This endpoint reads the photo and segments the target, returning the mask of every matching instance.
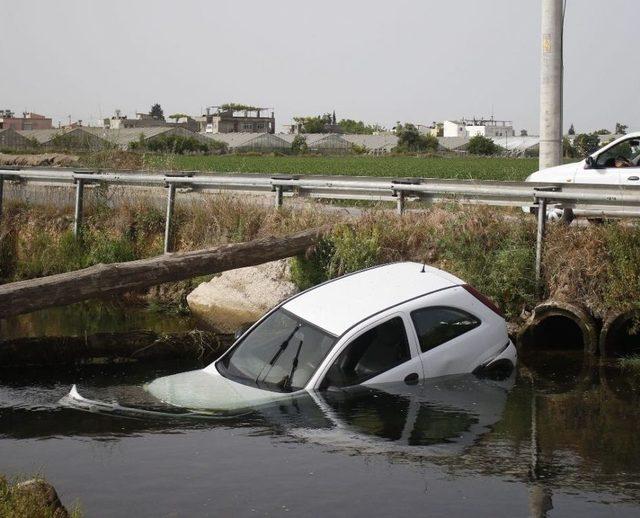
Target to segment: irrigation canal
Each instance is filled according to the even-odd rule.
[[[9,476],[40,473],[55,485],[65,504],[79,500],[87,516],[209,516],[213,515],[386,516],[419,512],[431,516],[456,516],[471,513],[475,516],[636,516],[640,513],[639,408],[640,378],[619,369],[617,364],[592,361],[580,351],[558,352],[562,345],[550,342],[545,350],[523,355],[519,374],[504,380],[481,380],[469,375],[429,381],[417,387],[389,386],[382,389],[305,396],[288,403],[225,419],[136,418],[89,414],[61,407],[58,402],[74,382],[87,397],[135,404],[148,398],[141,385],[157,376],[200,366],[196,363],[93,365],[69,368],[0,371],[0,470]],[[74,317],[59,308],[3,321],[3,331],[13,337],[147,329],[168,332],[189,329],[193,323],[180,317],[161,318],[144,312],[88,305]]]

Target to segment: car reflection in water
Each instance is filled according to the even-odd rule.
[[[288,433],[302,439],[338,448],[376,451],[392,449],[396,453],[411,451],[422,455],[443,454],[457,454],[472,444],[494,424],[500,420],[505,407],[509,390],[513,384],[513,376],[503,381],[480,379],[472,375],[459,375],[427,380],[415,386],[398,383],[331,391],[314,391],[306,398],[294,399],[291,404],[266,407],[259,411],[270,423],[288,427]]]
[[[175,420],[190,420],[190,426],[212,426],[219,418],[227,425],[234,421],[246,420],[254,424],[260,423],[275,432],[334,447],[365,449],[375,452],[380,449],[406,452],[409,447],[415,455],[458,454],[499,421],[506,405],[509,389],[513,386],[515,375],[502,380],[483,379],[471,374],[465,374],[424,380],[420,384],[409,386],[405,382],[297,393],[258,407],[240,409],[234,412],[209,414],[201,410],[206,407],[207,393],[200,390],[189,391],[182,387],[180,391],[181,409],[154,401],[137,386],[118,387],[117,399],[120,403],[103,403],[114,399],[112,391],[106,398],[104,392],[89,390],[90,395],[99,399],[79,398],[62,400],[63,405],[80,410],[148,420],[151,427],[162,416]],[[217,395],[211,393],[212,401],[217,401]],[[198,408],[198,412],[189,412],[188,408]]]

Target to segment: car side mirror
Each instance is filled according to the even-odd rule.
[[[593,156],[588,156],[585,160],[585,169],[591,169],[595,167],[596,163],[596,161]]]

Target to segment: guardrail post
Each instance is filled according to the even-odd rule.
[[[0,176],[0,220],[2,219],[3,199],[3,192],[4,182],[4,178],[1,174]]]
[[[293,190],[291,186],[275,185],[272,184],[272,189],[275,193],[275,206],[277,209],[282,207],[283,203],[284,195],[285,190],[289,191]],[[292,180],[298,180],[300,176],[282,175],[276,175],[271,177],[272,182],[274,181],[283,180],[289,181]]]
[[[396,209],[396,213],[400,216],[402,216],[404,212],[404,207],[405,195],[404,191],[399,191],[398,193],[397,191]]]
[[[165,228],[164,241],[164,253],[166,254],[172,251],[172,219],[174,210],[176,189],[176,185],[172,183],[168,185],[168,190],[166,212]]]
[[[283,191],[282,186],[277,185],[276,187],[275,185],[275,194],[276,192],[275,199],[275,207],[278,208],[282,207],[283,203]]]
[[[169,173],[165,174],[165,185],[168,189],[167,194],[167,200],[165,226],[164,241],[164,253],[166,254],[173,251],[173,228],[172,221],[174,212],[176,192],[178,187],[187,187],[191,185],[191,183],[188,179],[194,175],[194,171],[183,171],[185,172]],[[184,178],[186,179],[184,181],[176,182],[167,182],[166,178]]]
[[[403,190],[395,190],[394,188],[393,194],[396,198],[396,213],[400,216],[402,216],[405,210],[405,200],[407,192]],[[391,181],[392,184],[409,185],[421,185],[421,178],[397,178]]]
[[[76,189],[75,203],[74,216],[74,224],[73,231],[74,237],[78,238],[81,231],[83,211],[83,195],[85,180],[83,179],[75,179]]]
[[[537,230],[536,253],[535,273],[537,286],[540,287],[541,282],[542,264],[542,254],[546,223],[546,214],[547,202],[546,198],[542,197],[538,199],[538,209]]]
[[[537,203],[538,207],[537,220],[536,255],[535,270],[535,278],[538,288],[541,289],[542,273],[542,255],[546,228],[547,212],[547,199],[544,195],[540,196],[534,193],[534,199]],[[549,187],[544,187],[534,188],[534,191],[545,192],[558,192],[562,189],[554,186]]]

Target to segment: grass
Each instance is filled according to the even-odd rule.
[[[424,262],[454,273],[495,300],[511,320],[516,320],[524,310],[531,310],[538,301],[550,298],[581,301],[596,317],[603,318],[612,312],[640,308],[640,226],[618,223],[596,226],[550,226],[544,249],[544,294],[540,297],[534,279],[535,219],[516,211],[507,218],[501,217],[499,209],[450,203],[432,206],[420,212],[409,212],[401,217],[390,211],[371,207],[356,219],[339,212],[326,212],[312,205],[301,211],[286,207],[277,210],[229,195],[203,198],[200,203],[177,203],[174,243],[176,251],[194,250],[221,244],[289,233],[330,223],[334,223],[334,230],[315,249],[292,262],[293,281],[303,289],[327,279],[376,264],[406,260]],[[96,264],[124,261],[162,254],[164,219],[162,211],[143,200],[111,209],[87,201],[82,239],[76,241],[71,234],[72,211],[35,206],[6,204],[0,227],[0,283],[64,272]],[[195,281],[184,281],[129,296],[129,301],[154,302],[157,307],[184,309],[184,295],[195,286]]]
[[[530,158],[474,157],[452,157],[430,156],[426,157],[398,156],[375,157],[367,156],[264,156],[242,155],[201,156],[179,155],[145,155],[143,161],[145,168],[154,169],[188,170],[208,172],[234,173],[295,174],[394,177],[417,177],[521,181],[538,169],[538,160]]]
[[[8,518],[55,518],[60,516],[60,513],[56,513],[51,507],[47,506],[42,494],[38,493],[16,490],[17,480],[12,484],[0,475],[0,516]],[[77,503],[68,514],[72,518],[80,518],[82,513]]]
[[[640,375],[640,355],[634,355],[618,359],[618,364],[623,371],[636,375]]]

